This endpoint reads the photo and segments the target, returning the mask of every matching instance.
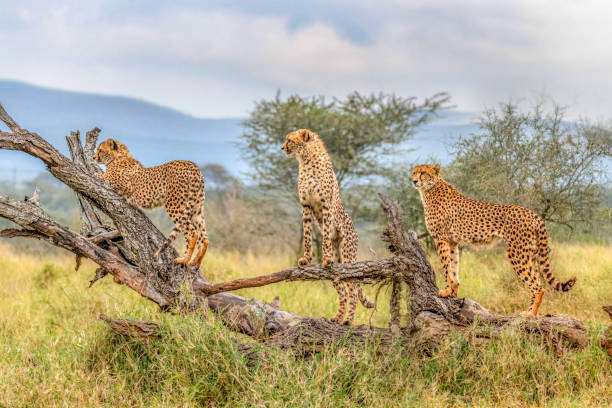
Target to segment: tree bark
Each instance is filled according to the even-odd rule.
[[[607,330],[605,334],[604,338],[601,343],[602,348],[612,357],[612,324]],[[612,320],[612,305],[610,306],[604,306],[602,307],[603,309],[610,317]]]
[[[341,339],[364,343],[374,339],[388,345],[397,337],[414,340],[426,347],[433,347],[453,329],[483,338],[493,335],[504,327],[514,325],[549,342],[554,347],[581,347],[585,341],[586,332],[583,323],[569,317],[543,317],[526,321],[519,317],[496,315],[470,299],[438,298],[434,272],[414,231],[403,231],[399,209],[391,200],[381,194],[382,209],[390,218],[382,236],[392,254],[392,258],[345,264],[333,264],[327,269],[318,264],[291,268],[269,275],[214,284],[203,279],[199,268],[173,263],[178,253],[170,245],[157,259],[153,255],[165,240],[164,236],[140,210],[132,206],[109,186],[94,175],[101,171],[92,157],[101,130],[96,128],[86,133],[86,142],[83,148],[78,132],[72,132],[67,140],[73,160],[67,158],[37,134],[23,129],[0,107],[0,118],[9,128],[11,132],[0,132],[0,148],[22,151],[42,160],[51,174],[76,192],[81,210],[82,227],[80,233],[73,232],[55,222],[38,206],[33,203],[0,196],[0,215],[18,224],[22,228],[0,231],[0,237],[24,236],[43,240],[72,252],[78,257],[89,258],[100,266],[91,283],[110,273],[117,283],[124,284],[166,310],[174,307],[193,312],[208,307],[232,329],[279,347],[300,346],[315,350],[325,344]],[[336,325],[325,319],[307,318],[281,310],[277,300],[271,304],[234,295],[227,291],[296,280],[338,280],[365,283],[391,283],[391,329],[364,326],[350,327]],[[402,285],[410,292],[408,328],[399,327],[399,305]],[[97,210],[109,216],[115,226],[105,225]],[[181,288],[190,288],[192,296],[180,297]]]

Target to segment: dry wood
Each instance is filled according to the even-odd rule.
[[[141,338],[147,340],[160,337],[160,328],[158,324],[151,322],[110,318],[103,314],[98,317],[107,323],[111,329],[116,333],[124,336]]]
[[[601,343],[602,348],[607,352],[610,357],[612,357],[612,324],[608,329],[606,333],[604,338]],[[602,308],[610,317],[612,320],[612,305],[610,306],[603,306]]]
[[[392,289],[390,299],[390,321],[389,326],[391,330],[394,335],[399,335],[400,327],[400,312],[401,290],[401,280],[397,279],[393,279],[392,284]]]

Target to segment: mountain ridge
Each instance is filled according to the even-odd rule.
[[[82,134],[95,127],[102,129],[101,140],[111,137],[123,141],[146,167],[177,159],[188,160],[201,164],[210,162],[224,165],[232,174],[239,176],[249,171],[249,165],[243,161],[236,143],[242,131],[241,121],[245,118],[202,118],[187,114],[175,109],[135,98],[123,96],[68,91],[28,84],[23,82],[0,79],[0,102],[16,121],[22,126],[41,135],[63,153],[68,155],[67,146],[64,137],[72,130],[79,130]],[[426,160],[431,156],[436,156],[444,163],[448,158],[444,140],[460,132],[465,133],[476,129],[471,122],[472,114],[458,111],[448,111],[420,130],[410,142],[410,147],[417,149],[407,154],[406,161]],[[44,169],[39,160],[19,152],[0,150],[0,179],[24,179],[31,178]]]

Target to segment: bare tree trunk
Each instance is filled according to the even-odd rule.
[[[140,210],[132,206],[109,186],[94,175],[102,171],[93,160],[93,156],[100,130],[96,128],[86,134],[86,147],[82,147],[78,133],[74,132],[67,138],[73,160],[67,158],[37,134],[23,129],[0,107],[0,118],[9,128],[11,132],[0,132],[0,148],[23,151],[43,161],[49,172],[77,193],[82,210],[82,234],[75,233],[53,221],[41,208],[31,202],[19,201],[0,195],[0,215],[22,226],[20,230],[11,229],[0,232],[0,236],[7,237],[20,236],[41,239],[72,252],[79,257],[88,258],[100,265],[98,278],[109,272],[117,283],[124,284],[158,305],[164,311],[176,306],[186,310],[195,311],[207,305],[222,318],[231,328],[255,337],[262,337],[291,326],[301,317],[274,308],[260,301],[241,297],[228,293],[221,293],[207,297],[202,293],[189,297],[189,303],[179,303],[179,293],[183,283],[199,288],[210,283],[203,279],[199,268],[185,266],[172,262],[178,255],[172,245],[163,251],[157,259],[153,255],[165,240],[164,236]],[[115,226],[104,225],[93,207],[109,216]]]
[[[602,348],[612,357],[612,325],[609,327],[601,344]],[[603,309],[610,317],[612,320],[612,306],[604,306]]]
[[[173,247],[167,247],[157,259],[153,255],[166,239],[140,210],[132,206],[109,186],[94,175],[101,171],[92,158],[100,131],[96,128],[86,134],[86,142],[83,148],[78,131],[67,137],[72,159],[66,157],[37,134],[22,129],[0,106],[0,118],[9,128],[11,132],[0,132],[0,148],[22,151],[42,160],[51,174],[75,191],[81,208],[82,228],[79,234],[59,225],[34,203],[14,200],[0,195],[0,215],[18,224],[21,228],[1,231],[0,236],[7,237],[19,236],[40,239],[72,252],[79,257],[89,258],[100,266],[92,282],[110,273],[117,283],[124,284],[166,310],[174,307],[193,312],[209,307],[232,329],[277,346],[302,346],[312,349],[341,338],[363,343],[376,339],[389,344],[394,337],[411,338],[428,347],[437,343],[453,329],[466,332],[485,325],[489,336],[510,324],[517,324],[523,331],[538,335],[556,347],[581,347],[585,341],[586,332],[583,323],[569,317],[546,317],[525,321],[519,317],[496,315],[470,299],[438,298],[434,273],[414,232],[404,233],[398,207],[388,198],[380,194],[383,209],[389,217],[389,223],[383,231],[383,238],[393,255],[389,258],[346,264],[333,264],[328,269],[317,265],[291,268],[269,275],[214,284],[203,279],[199,268],[173,263],[178,254]],[[336,280],[372,283],[390,282],[392,286],[390,329],[363,326],[353,327],[340,326],[323,319],[310,319],[281,310],[277,301],[270,304],[226,293],[240,288],[260,286],[287,280]],[[408,328],[400,328],[399,304],[401,293],[402,281],[410,292]],[[105,225],[97,210],[109,216],[115,226]],[[191,288],[192,296],[180,297],[180,289]]]

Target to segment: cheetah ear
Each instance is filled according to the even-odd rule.
[[[112,149],[114,150],[118,150],[118,146],[116,142],[115,141],[111,139],[112,143]]]
[[[302,139],[305,143],[306,142],[310,141],[311,138],[310,131],[306,130],[303,132],[302,133]]]
[[[440,169],[440,164],[436,164],[434,167],[434,169],[437,175],[438,173],[439,175]]]

